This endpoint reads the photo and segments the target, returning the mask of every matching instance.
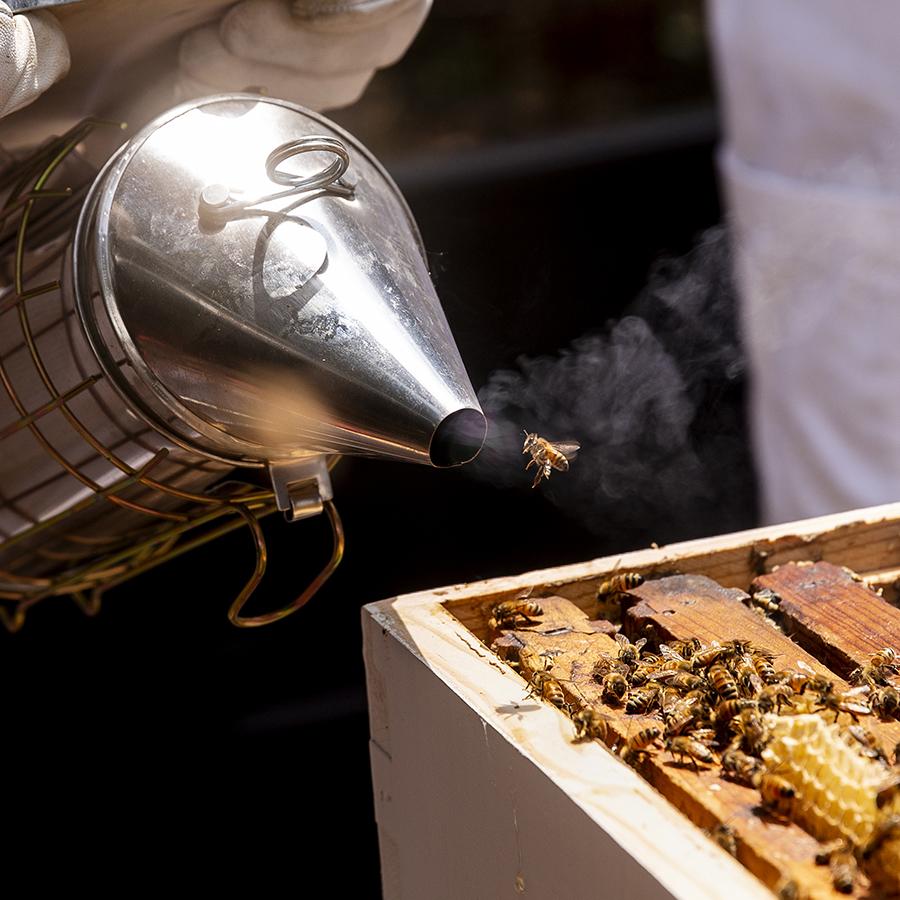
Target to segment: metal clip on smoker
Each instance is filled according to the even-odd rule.
[[[44,598],[67,595],[94,613],[106,589],[240,525],[248,525],[256,546],[257,567],[229,611],[235,625],[265,625],[301,607],[332,572],[342,553],[343,537],[328,472],[340,454],[382,457],[444,467],[472,460],[484,441],[486,425],[430,279],[417,227],[397,187],[364,146],[323,117],[287,102],[236,93],[192,102],[162,115],[119,149],[96,178],[75,189],[64,180],[79,170],[73,150],[97,123],[85,122],[0,175],[6,202],[0,214],[0,251],[10,260],[8,285],[0,294],[0,479],[0,617],[12,630],[21,626],[27,609]],[[265,570],[266,552],[258,519],[277,508],[293,521],[326,512],[334,537],[333,557],[307,590],[281,610],[249,618],[240,611]],[[265,469],[271,489],[240,473]]]

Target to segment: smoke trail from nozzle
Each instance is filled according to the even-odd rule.
[[[519,359],[516,369],[495,371],[478,395],[490,424],[488,437],[479,459],[469,468],[475,475],[507,488],[531,489],[531,476],[523,471],[528,458],[522,455],[523,427],[553,441],[577,440],[583,447],[567,473],[555,473],[537,489],[596,534],[649,535],[659,541],[751,525],[755,517],[754,486],[741,404],[744,364],[737,333],[735,294],[731,277],[727,229],[721,226],[705,232],[687,257],[657,263],[645,289],[624,315],[600,333],[583,336],[555,356]]]

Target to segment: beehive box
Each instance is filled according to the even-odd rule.
[[[900,504],[629,553],[580,564],[398,597],[364,607],[363,624],[371,730],[370,748],[385,898],[622,897],[772,897],[772,890],[808,897],[835,897],[828,871],[813,862],[818,843],[798,827],[756,816],[749,789],[722,779],[717,769],[694,771],[654,754],[635,771],[597,742],[573,743],[572,721],[551,705],[527,696],[523,679],[490,649],[488,619],[493,605],[529,589],[545,608],[540,641],[566,640],[570,675],[586,645],[613,641],[604,622],[595,621],[597,585],[614,571],[638,571],[649,580],[633,594],[629,622],[663,638],[695,635],[704,640],[759,637],[789,658],[844,677],[879,647],[900,645],[900,611],[894,605],[900,573]],[[773,630],[740,601],[751,586],[776,586],[783,599],[784,627],[797,644]],[[724,821],[739,832],[738,863],[703,833]],[[883,600],[834,566],[848,566],[884,592]],[[900,734],[900,723],[884,723],[878,736],[892,749]],[[822,562],[816,566],[785,566],[792,561]]]

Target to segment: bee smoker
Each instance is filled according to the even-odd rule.
[[[77,146],[98,123],[86,122],[1,172],[0,252],[9,262],[0,310],[0,617],[11,630],[21,626],[27,608],[48,597],[70,596],[88,612],[96,612],[104,590],[234,528],[246,525],[255,541],[258,563],[229,611],[235,625],[259,625],[280,618],[305,604],[341,559],[343,538],[328,471],[341,453],[448,467],[473,459],[484,440],[486,424],[434,290],[415,222],[396,186],[365,147],[326,118],[292,104],[244,93],[191,101],[159,117],[120,148],[96,177],[73,189]],[[285,608],[249,619],[240,610],[262,576],[267,555],[258,519],[277,509],[294,521],[325,513],[335,537],[332,558],[311,585]]]

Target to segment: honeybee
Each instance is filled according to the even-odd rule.
[[[898,653],[892,648],[885,647],[873,654],[870,659],[870,665],[881,667],[896,667],[898,662]]]
[[[732,675],[725,666],[720,663],[717,663],[711,666],[708,673],[714,687],[721,697],[728,700],[739,699],[739,694],[738,687]]]
[[[876,794],[876,803],[879,809],[881,809],[890,804],[900,795],[900,773],[894,772],[888,779],[879,789]]]
[[[749,786],[753,785],[754,781],[761,773],[762,764],[759,759],[736,749],[728,748],[723,753],[721,757],[721,765],[724,773],[730,780]]]
[[[696,721],[700,706],[698,697],[689,697],[691,698],[680,699],[663,712],[665,723],[665,734],[668,738],[680,734]]]
[[[663,643],[659,645],[660,654],[664,661],[663,665],[666,670],[680,670],[686,672],[692,672],[695,667],[693,659],[685,657],[679,650],[669,644]]]
[[[871,655],[867,664],[856,669],[850,674],[849,679],[853,684],[887,685],[889,676],[898,674],[897,653],[891,648],[885,648]]]
[[[729,726],[731,730],[735,735],[735,740],[731,743],[734,749],[744,748],[747,752],[754,756],[760,756],[770,738],[770,733],[762,717],[755,708],[749,708],[744,710],[730,721]]]
[[[737,846],[734,829],[726,823],[719,823],[708,835],[721,847],[733,857],[737,858]]]
[[[874,688],[869,695],[871,710],[883,718],[898,718],[898,713],[900,713],[900,693],[892,686]]]
[[[869,690],[868,686],[856,687],[844,692],[838,692],[834,690],[834,684],[829,682],[826,689],[818,692],[817,697],[818,710],[829,710],[835,713],[835,723],[841,713],[848,713],[856,723],[858,715],[869,715],[872,711],[872,707],[861,699]]]
[[[608,718],[592,707],[584,707],[574,714],[572,718],[575,728],[575,742],[588,740],[597,739],[609,744],[610,731]]]
[[[727,649],[714,640],[710,646],[699,648],[692,654],[691,659],[694,669],[707,669],[725,656],[727,652]]]
[[[831,855],[829,864],[834,888],[841,893],[852,894],[857,875],[857,864],[853,853],[848,849],[844,849]]]
[[[667,645],[673,652],[686,659],[692,658],[695,654],[703,649],[704,645],[698,638],[693,638],[686,640],[670,640]]]
[[[623,758],[627,760],[632,760],[647,753],[653,744],[661,737],[662,733],[660,728],[656,726],[647,726],[626,740],[624,751]]]
[[[744,694],[751,696],[758,696],[762,691],[764,687],[764,683],[757,672],[750,655],[743,655],[736,658],[733,669],[734,674]]]
[[[543,614],[543,610],[538,602],[528,599],[529,590],[511,600],[501,602],[492,608],[492,615],[488,623],[491,629],[496,630],[503,628],[513,628],[520,624],[534,624],[535,620]]]
[[[768,588],[764,588],[756,591],[751,595],[750,600],[751,605],[761,610],[768,615],[773,615],[778,613],[780,608],[781,598],[777,593]]]
[[[625,706],[625,711],[630,714],[635,714],[647,712],[657,702],[660,692],[660,686],[653,684],[649,684],[643,687],[630,691],[627,698]]]
[[[602,598],[616,600],[621,599],[621,595],[625,594],[643,584],[644,580],[643,576],[635,572],[626,572],[613,575],[609,578],[601,582],[597,590],[597,594],[598,600]]]
[[[544,671],[533,672],[531,679],[531,685],[541,698],[546,700],[559,708],[563,708],[567,706],[564,692],[557,678],[548,672]]]
[[[869,758],[881,760],[886,766],[888,763],[887,757],[876,736],[870,731],[860,725],[850,725],[847,729],[847,733],[859,744],[858,748],[861,754]]]
[[[655,677],[659,669],[659,662],[651,662],[646,659],[642,659],[630,674],[630,682],[633,687],[638,687],[647,683],[650,679]]]
[[[794,706],[793,699],[793,692],[787,684],[776,683],[765,687],[759,695],[758,700],[759,709],[763,712],[775,712],[780,713],[782,705]]]
[[[868,861],[879,852],[885,842],[892,841],[900,835],[900,815],[895,814],[887,816],[879,821],[872,835],[862,851],[862,857],[864,861]]]
[[[663,683],[681,692],[685,692],[694,691],[703,688],[705,684],[705,680],[701,677],[688,672],[678,671],[670,671],[666,672],[659,672],[654,677],[655,680]]]
[[[690,760],[695,771],[699,771],[697,764],[698,761],[705,764],[710,764],[714,762],[714,756],[708,747],[702,742],[691,736],[676,736],[667,739],[664,744],[666,750],[679,758],[679,764],[683,764],[685,756]]]
[[[602,683],[603,687],[602,695],[604,700],[618,706],[623,702],[628,691],[628,682],[624,676],[618,672],[611,672],[604,676]]]
[[[520,662],[523,674],[529,682],[529,693],[535,694],[560,708],[566,707],[566,698],[559,681],[550,671],[553,665],[552,659],[548,656],[543,654],[539,654],[527,649],[520,654]]]
[[[758,704],[756,700],[748,698],[736,698],[738,699],[720,701],[715,707],[714,712],[714,718],[716,723],[726,723],[746,709],[752,709],[756,708]]]
[[[779,675],[780,680],[785,680],[796,694],[803,694],[808,689],[814,693],[819,693],[833,689],[834,685],[827,677],[820,675],[810,666],[802,660],[797,660],[797,667],[799,671],[788,671]]]
[[[773,685],[778,683],[779,679],[768,654],[755,649],[751,656],[752,663],[765,685]]]
[[[770,773],[763,773],[757,779],[763,807],[769,812],[778,818],[789,819],[793,810],[796,793],[792,785],[783,777]]]
[[[621,633],[616,633],[614,637],[619,646],[618,658],[629,665],[636,665],[640,658],[640,652],[642,648],[647,642],[647,638],[642,638],[633,644]]]
[[[533,465],[538,466],[532,486],[535,489],[543,478],[549,479],[552,470],[567,471],[569,467],[569,463],[575,456],[580,448],[578,442],[551,442],[541,437],[536,433],[530,433],[526,431],[522,454],[530,454],[531,458],[526,467],[526,471]]]
[[[602,654],[601,659],[596,662],[593,667],[592,674],[593,678],[598,682],[602,683],[607,674],[612,673],[618,673],[624,676],[628,676],[630,672],[630,667],[625,663],[617,658],[612,657],[607,654]]]

